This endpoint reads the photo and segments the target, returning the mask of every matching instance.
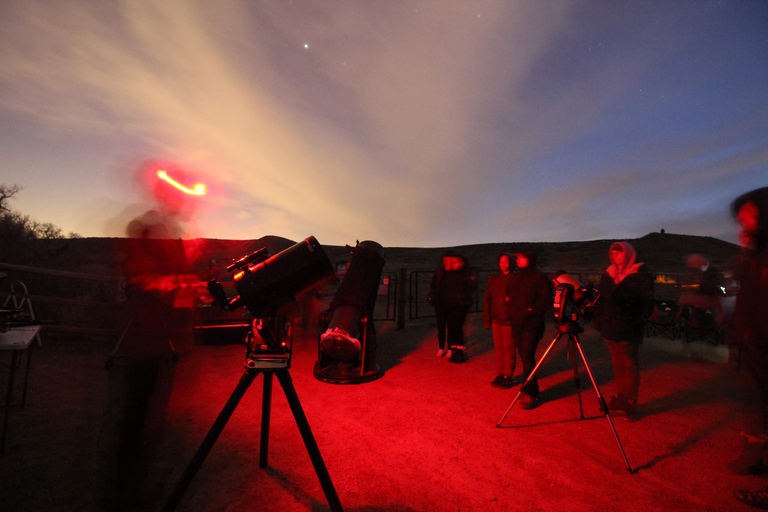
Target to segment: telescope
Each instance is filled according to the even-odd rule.
[[[224,309],[231,311],[244,306],[255,319],[259,336],[258,341],[253,332],[249,333],[247,358],[255,360],[257,365],[271,366],[276,365],[290,367],[291,346],[283,338],[283,328],[276,317],[277,311],[282,305],[295,300],[295,294],[324,278],[333,274],[333,268],[321,245],[314,237],[310,237],[271,257],[266,247],[239,259],[226,268],[233,273],[233,282],[238,295],[231,300],[227,298],[223,286],[216,280],[208,281],[207,286],[216,304]]]
[[[342,281],[327,310],[321,316],[321,328],[325,330],[320,334],[318,346],[318,360],[314,369],[314,375],[319,380],[330,383],[342,384],[367,382],[379,378],[382,374],[375,361],[376,333],[373,321],[373,314],[384,262],[385,251],[381,245],[373,241],[358,242],[351,250],[352,259]]]
[[[556,323],[562,325],[569,321],[576,321],[579,315],[588,321],[593,317],[594,312],[594,308],[600,299],[600,296],[590,282],[585,286],[574,277],[562,270],[552,276],[552,283],[555,288],[554,300],[553,302],[554,316]]]

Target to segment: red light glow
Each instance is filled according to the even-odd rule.
[[[167,182],[179,190],[188,194],[193,195],[205,195],[206,191],[206,188],[204,184],[200,183],[195,184],[191,189],[186,187],[169,176],[166,171],[162,170],[157,170],[157,176],[161,179]]]

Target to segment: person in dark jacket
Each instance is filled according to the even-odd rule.
[[[753,475],[768,473],[768,464],[765,459],[768,436],[768,314],[768,216],[768,186],[743,194],[731,204],[732,213],[742,228],[739,236],[740,242],[744,248],[744,258],[739,278],[740,285],[733,317],[733,340],[737,363],[737,378],[742,395],[744,430],[742,434],[744,452],[740,461],[745,468],[734,468]],[[736,491],[736,497],[750,506],[768,510],[768,489],[756,491]]]
[[[443,258],[443,265],[434,272],[430,288],[429,301],[435,307],[438,327],[438,342],[440,346],[437,356],[447,355],[452,363],[460,363],[466,361],[466,349],[464,341],[464,324],[467,317],[473,296],[477,289],[476,280],[469,267],[466,257],[449,250]],[[447,342],[447,351],[443,352]]]
[[[497,257],[498,267],[500,272],[489,277],[484,298],[483,316],[485,329],[491,329],[495,352],[496,378],[491,382],[491,386],[507,389],[513,387],[513,377],[516,364],[516,352],[512,336],[512,326],[507,307],[508,298],[507,293],[508,281],[513,277],[513,256],[508,253],[502,253]]]
[[[633,421],[637,419],[637,406],[640,382],[640,371],[638,361],[639,347],[643,339],[645,322],[652,312],[654,287],[653,278],[643,263],[636,262],[636,253],[633,247],[626,242],[615,242],[610,246],[609,255],[611,264],[601,278],[599,289],[601,299],[596,308],[593,324],[605,340],[611,356],[615,378],[615,391],[608,405],[609,413],[623,413],[626,418]]]
[[[437,337],[439,348],[437,352],[437,357],[450,356],[446,351],[446,327],[447,319],[446,310],[441,291],[442,282],[446,272],[450,271],[452,258],[456,254],[450,251],[445,253],[442,259],[441,264],[433,273],[428,296],[428,301],[435,309],[435,313],[437,328]]]
[[[535,254],[529,246],[515,253],[517,269],[509,280],[507,288],[507,310],[512,329],[513,342],[518,351],[523,364],[523,381],[527,380],[536,365],[535,356],[536,349],[544,333],[544,314],[552,305],[553,296],[549,280],[543,272],[537,268]],[[522,395],[519,402],[522,409],[532,409],[538,405],[539,386],[535,376],[522,390]]]

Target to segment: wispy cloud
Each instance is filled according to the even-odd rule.
[[[295,238],[316,234],[338,244],[365,237],[399,245],[444,245],[498,240],[502,237],[569,239],[600,237],[659,223],[675,200],[664,186],[652,200],[651,179],[681,185],[691,180],[712,185],[724,181],[726,158],[706,163],[706,155],[753,140],[765,127],[764,118],[742,106],[716,126],[706,104],[711,71],[686,59],[704,57],[713,47],[700,32],[716,24],[716,13],[702,13],[703,29],[689,24],[685,8],[663,4],[606,5],[600,10],[582,2],[300,2],[210,3],[171,1],[75,5],[32,1],[5,6],[0,15],[1,109],[37,122],[45,130],[72,130],[74,141],[95,137],[115,140],[120,153],[103,150],[104,169],[113,170],[115,157],[168,159],[204,173],[219,185],[197,220],[199,235],[236,238],[272,233]],[[741,151],[743,177],[767,162],[763,151]],[[738,137],[728,140],[726,132],[751,112]],[[675,80],[663,78],[681,62],[687,63]],[[710,59],[721,72],[730,52]],[[698,184],[694,197],[712,196],[709,188]],[[688,89],[702,97],[694,102],[684,96]],[[612,216],[616,206],[626,215]]]

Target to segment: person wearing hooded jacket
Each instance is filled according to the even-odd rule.
[[[494,345],[495,354],[496,378],[491,382],[491,386],[507,389],[513,387],[513,377],[516,364],[516,351],[512,336],[512,325],[507,308],[508,297],[507,292],[508,281],[513,277],[513,256],[508,253],[502,253],[497,258],[499,273],[491,275],[488,280],[484,297],[483,317],[485,329],[491,329]]]
[[[537,268],[535,254],[529,246],[515,253],[517,269],[507,283],[507,310],[512,328],[512,337],[523,364],[523,382],[528,379],[536,365],[535,356],[536,349],[544,333],[544,313],[552,306],[553,296],[549,280],[543,272]],[[539,386],[535,377],[524,386],[519,403],[522,409],[532,409],[538,405]]]
[[[608,405],[609,413],[623,413],[631,422],[637,419],[637,405],[640,383],[640,372],[638,360],[639,347],[643,339],[645,322],[652,312],[654,291],[653,278],[644,263],[637,262],[635,249],[628,242],[615,242],[610,246],[609,255],[611,263],[602,276],[599,287],[600,299],[596,307],[593,324],[604,339],[610,352],[615,378],[615,391]]]
[[[768,314],[768,215],[768,186],[741,195],[731,205],[732,214],[742,228],[738,238],[745,251],[739,277],[740,285],[732,321],[734,350],[737,364],[737,379],[742,397],[743,428],[742,439],[744,443],[742,455],[737,463],[737,471],[755,475],[768,473],[768,464],[766,460],[766,444],[768,440]],[[736,491],[737,499],[755,508],[768,509],[768,489],[754,491]]]

